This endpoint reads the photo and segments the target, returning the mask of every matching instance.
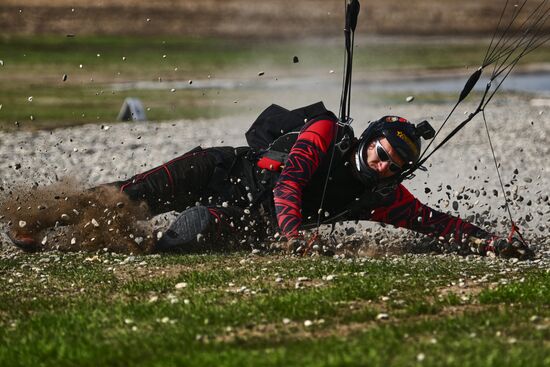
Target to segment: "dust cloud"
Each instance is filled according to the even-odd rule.
[[[0,201],[0,219],[8,224],[11,236],[24,235],[31,236],[37,244],[25,250],[30,251],[45,251],[49,250],[72,251],[94,251],[107,248],[108,251],[123,253],[151,253],[153,246],[152,227],[146,220],[151,216],[145,203],[132,201],[114,186],[100,186],[89,189],[78,189],[84,186],[73,179],[64,179],[59,182],[44,187],[34,187],[24,190],[9,190]]]

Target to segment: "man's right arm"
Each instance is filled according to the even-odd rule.
[[[277,219],[278,223],[283,235],[290,239],[299,235],[298,230],[302,223],[302,216],[301,212],[302,204],[302,194],[303,190],[309,182],[312,176],[317,169],[321,161],[325,157],[336,132],[336,125],[334,121],[326,119],[317,121],[306,127],[299,135],[295,143],[290,152],[284,168],[274,188],[274,200]]]

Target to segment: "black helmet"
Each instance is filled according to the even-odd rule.
[[[382,137],[386,138],[393,148],[405,163],[403,169],[408,168],[418,162],[421,150],[421,136],[425,139],[430,139],[436,134],[434,130],[427,121],[423,121],[416,126],[404,118],[396,116],[385,116],[376,121],[370,122],[368,126],[359,138],[359,143],[355,155],[356,166],[359,173],[367,182],[378,181],[378,174],[372,169],[368,165],[364,158],[363,152],[374,139]]]

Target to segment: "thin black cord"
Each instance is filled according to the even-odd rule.
[[[509,218],[512,224],[515,223],[510,209],[509,206],[508,198],[505,191],[498,164],[491,138],[484,110],[482,110],[482,114],[487,135],[496,170],[500,185],[504,198],[505,202],[505,206],[509,216]]]

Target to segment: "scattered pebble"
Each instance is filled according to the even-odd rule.
[[[185,282],[179,282],[181,283],[177,283],[175,286],[176,289],[182,289],[187,287],[187,283]]]

